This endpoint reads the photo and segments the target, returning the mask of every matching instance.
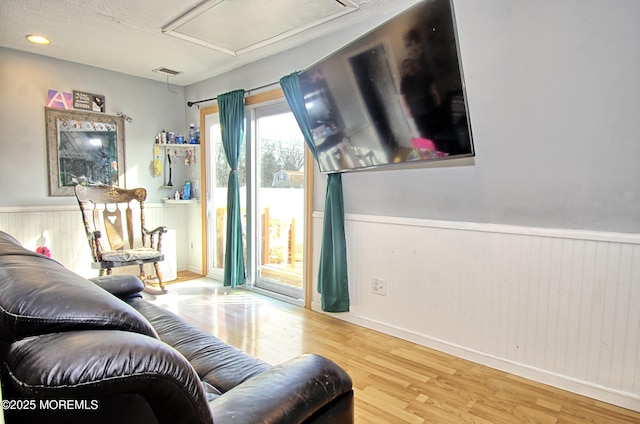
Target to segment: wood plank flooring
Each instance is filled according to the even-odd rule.
[[[355,421],[360,424],[371,423],[375,424],[422,423],[451,424],[467,423],[484,424],[538,423],[547,424],[640,424],[640,413],[624,409],[489,368],[340,320],[330,316],[291,305],[240,289],[223,288],[220,283],[205,278],[170,285],[169,293],[150,300],[175,312],[194,325],[264,361],[277,364],[303,353],[318,353],[334,361],[346,369],[353,379],[355,395]]]

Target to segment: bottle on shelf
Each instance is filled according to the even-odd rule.
[[[200,140],[199,141],[200,136],[200,132],[198,127],[197,127],[193,124],[189,124],[189,144],[199,144]]]
[[[182,198],[184,200],[190,200],[191,198],[191,181],[187,180],[184,185],[183,189]]]

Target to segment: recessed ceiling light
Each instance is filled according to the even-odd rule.
[[[38,44],[49,44],[50,42],[50,40],[45,37],[36,35],[27,35],[26,38],[31,42]]]

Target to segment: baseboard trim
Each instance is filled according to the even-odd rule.
[[[631,410],[640,412],[640,397],[632,394],[593,384],[537,368],[518,363],[434,338],[359,316],[351,312],[341,313],[327,313],[322,311],[320,302],[313,301],[310,308],[314,311],[319,312],[347,322],[373,330],[426,347],[508,373],[534,381]]]

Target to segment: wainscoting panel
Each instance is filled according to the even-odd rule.
[[[346,220],[351,311],[337,317],[506,371],[635,410],[640,410],[640,235],[606,233],[354,215],[347,215]],[[313,280],[316,285],[318,255],[321,241],[322,214],[314,214]],[[387,281],[386,295],[373,294],[373,278]],[[314,290],[313,309],[320,310],[320,297]]]
[[[39,246],[45,246],[50,249],[52,257],[69,269],[87,278],[98,276],[98,271],[91,268],[91,254],[87,242],[81,215],[77,206],[57,207],[22,207],[0,208],[0,230],[9,233],[29,249],[34,250]],[[151,229],[163,225],[176,230],[176,246],[177,270],[201,270],[201,238],[195,241],[191,247],[190,235],[199,234],[200,223],[190,219],[199,215],[190,213],[191,209],[196,209],[199,213],[199,205],[145,204],[146,227]],[[189,225],[197,227],[197,230],[188,230]],[[196,261],[191,267],[190,258]]]

